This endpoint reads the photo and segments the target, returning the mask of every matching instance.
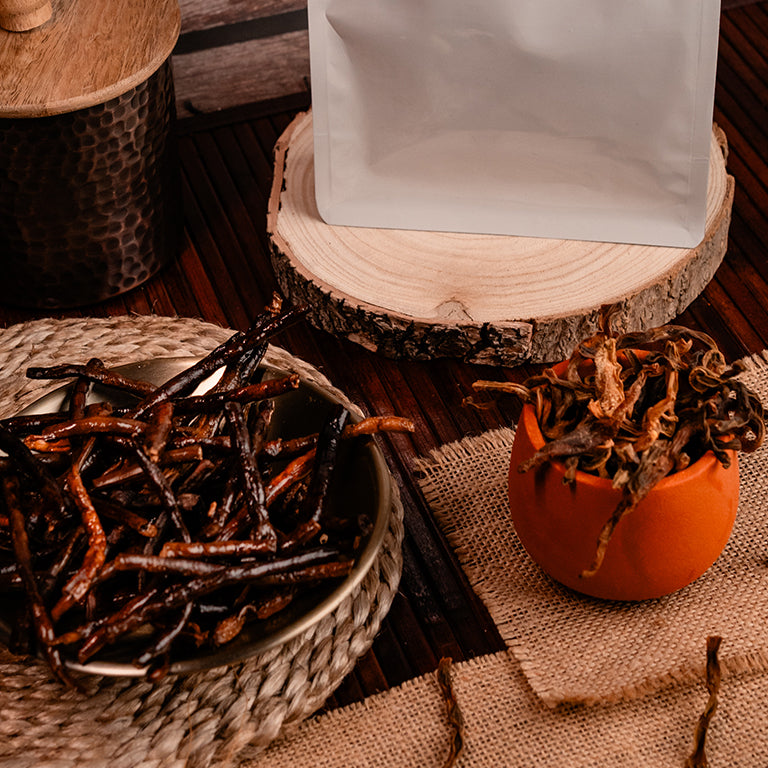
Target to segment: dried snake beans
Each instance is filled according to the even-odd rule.
[[[204,358],[159,387],[130,381],[98,361],[30,369],[33,378],[70,379],[75,394],[59,414],[9,418],[0,421],[0,447],[6,455],[0,462],[0,592],[20,610],[19,637],[27,621],[32,631],[28,651],[39,653],[62,682],[75,685],[64,658],[85,662],[117,645],[154,680],[166,672],[172,659],[234,641],[248,625],[278,614],[303,593],[342,578],[351,570],[366,532],[364,521],[340,519],[327,502],[341,442],[360,440],[381,431],[413,431],[413,423],[398,417],[375,417],[349,425],[345,408],[334,408],[319,431],[285,438],[268,433],[275,404],[300,385],[296,375],[263,378],[260,365],[271,335],[295,322],[303,313],[273,304],[245,332],[237,333]],[[85,396],[93,384],[136,398],[138,404],[113,410],[106,404],[90,407]],[[194,394],[199,384],[216,370],[224,372],[207,394]]]

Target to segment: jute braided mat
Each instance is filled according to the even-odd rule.
[[[530,685],[545,703],[552,706],[566,702],[602,703],[654,693],[667,686],[701,679],[705,658],[703,652],[707,635],[720,635],[725,639],[720,654],[724,674],[768,671],[768,445],[764,444],[754,455],[740,455],[740,507],[729,544],[715,565],[691,586],[661,599],[636,603],[606,602],[577,595],[552,581],[528,557],[516,537],[507,511],[506,480],[514,431],[504,429],[440,448],[416,467],[421,475],[422,489],[479,596],[484,600],[510,650],[520,663]],[[749,359],[743,379],[768,403],[768,361],[760,356]]]
[[[154,686],[140,680],[88,678],[89,697],[61,689],[41,663],[0,651],[0,764],[5,768],[129,768],[229,766],[237,763],[239,754],[246,744],[252,752],[266,746],[284,729],[300,721],[320,707],[371,644],[397,590],[402,564],[403,511],[394,482],[392,523],[376,563],[362,583],[331,614],[293,640],[243,663],[182,677],[171,676]],[[57,385],[25,379],[26,367],[67,361],[81,362],[98,355],[108,364],[160,357],[204,354],[230,336],[233,331],[195,320],[149,317],[109,319],[39,320],[0,330],[0,416],[11,415]],[[278,348],[270,348],[267,361],[332,389],[328,381],[315,369]]]

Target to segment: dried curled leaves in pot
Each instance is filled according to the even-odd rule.
[[[518,468],[522,473],[549,461],[561,461],[566,467],[565,481],[574,481],[577,469],[611,480],[614,487],[622,490],[621,500],[600,533],[594,561],[581,575],[587,577],[596,573],[602,563],[609,540],[620,520],[634,509],[661,479],[690,465],[710,450],[725,467],[730,464],[729,450],[753,452],[764,438],[764,415],[760,398],[736,377],[744,370],[740,364],[728,365],[712,337],[680,326],[668,325],[641,332],[613,335],[607,328],[578,345],[564,365],[529,378],[524,384],[477,381],[473,387],[479,391],[497,391],[515,394],[533,407],[546,444]]]

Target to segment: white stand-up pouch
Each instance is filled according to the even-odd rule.
[[[313,0],[308,0],[316,199],[320,216],[331,225],[465,232],[691,247],[703,240],[720,10],[719,0]]]

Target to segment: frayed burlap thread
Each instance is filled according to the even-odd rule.
[[[237,764],[244,747],[252,754],[320,708],[372,643],[396,593],[402,566],[403,511],[395,483],[392,522],[375,565],[359,585],[331,614],[293,640],[242,663],[183,676],[170,676],[154,685],[140,679],[83,678],[88,696],[62,688],[41,663],[0,650],[0,767],[7,768],[226,768]],[[24,378],[27,366],[86,361],[98,355],[107,365],[153,358],[206,354],[234,332],[199,320],[152,317],[100,319],[38,320],[0,330],[0,417],[13,414],[58,385]],[[269,350],[267,361],[279,367],[297,372],[305,379],[333,389],[327,379],[312,367],[275,346]],[[352,410],[359,411],[338,390],[334,390]]]
[[[703,674],[704,658],[701,651],[708,635],[722,635],[721,662],[724,676],[768,671],[768,444],[752,455],[740,455],[741,496],[738,517],[728,545],[716,564],[691,586],[664,598],[635,603],[602,601],[578,595],[552,581],[531,561],[517,538],[508,512],[507,476],[514,429],[501,429],[439,448],[416,465],[422,490],[476,590],[487,606],[506,643],[520,663],[531,686],[549,707],[569,702],[605,703],[652,694],[672,685],[691,683]],[[768,355],[746,359],[743,380],[768,403]]]

